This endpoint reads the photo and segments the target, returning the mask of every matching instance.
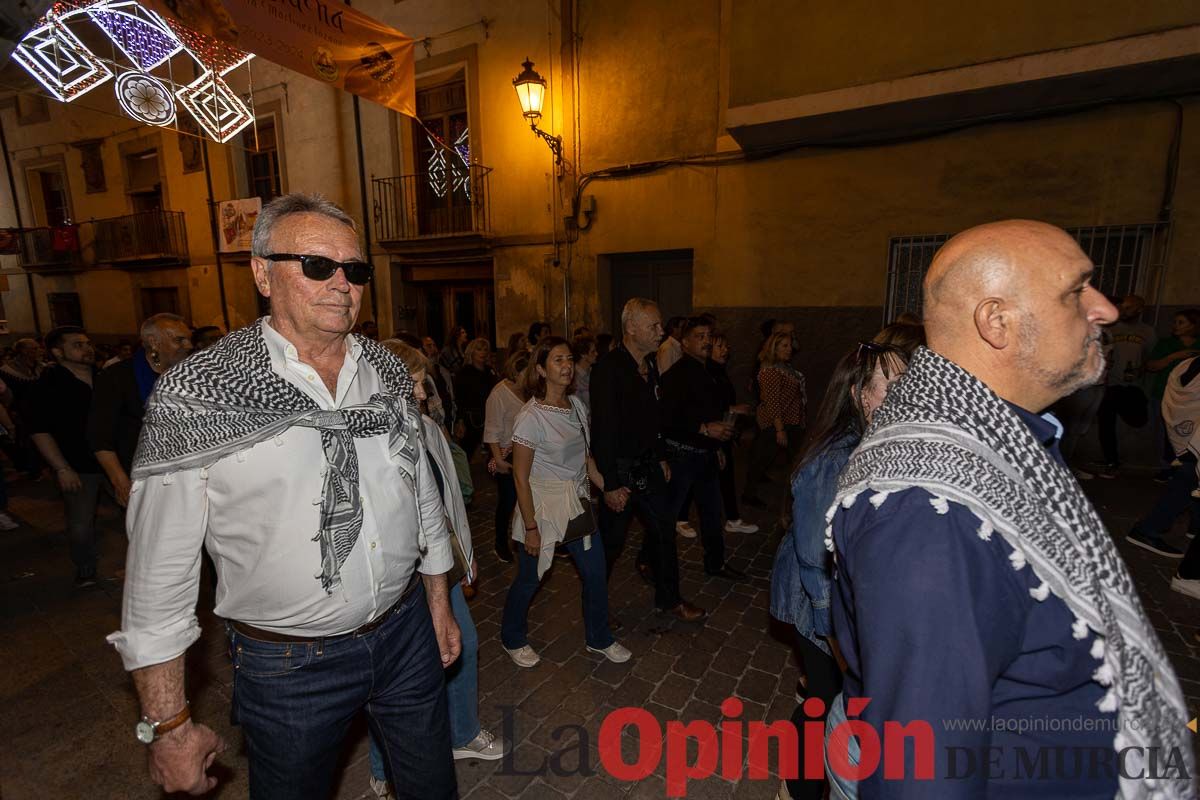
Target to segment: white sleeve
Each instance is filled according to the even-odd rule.
[[[134,481],[125,518],[129,541],[122,613],[122,629],[108,636],[107,641],[116,647],[128,671],[169,661],[182,654],[201,634],[196,614],[202,549],[208,522],[207,478],[204,469],[194,469]]]
[[[532,411],[532,406],[527,404],[518,414],[515,420],[512,435],[512,441],[523,445],[532,450],[536,450],[544,440],[544,433],[538,415]]]
[[[485,406],[485,419],[483,433],[483,443],[488,444],[502,444],[505,411],[504,404],[500,392],[505,391],[503,383],[498,383],[489,394]]]
[[[424,528],[426,551],[422,557],[418,572],[429,575],[439,575],[450,571],[454,564],[453,552],[450,540],[450,534],[445,521],[445,511],[429,461],[429,456],[425,447],[419,447],[419,460],[417,466],[419,495],[416,499]],[[455,474],[443,476],[447,483],[456,479]]]

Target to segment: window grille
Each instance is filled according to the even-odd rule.
[[[1145,223],[1138,224],[1080,227],[1067,229],[1096,266],[1093,285],[1106,294],[1118,298],[1127,294],[1140,294],[1152,305],[1157,305],[1157,291],[1165,267],[1170,223]],[[884,321],[890,322],[903,313],[908,312],[921,316],[923,311],[922,283],[937,250],[950,238],[951,234],[928,234],[893,237],[889,243],[888,280]]]

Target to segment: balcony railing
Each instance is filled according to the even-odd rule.
[[[490,203],[488,181],[492,168],[480,165],[459,165],[457,169],[449,168],[443,173],[421,173],[373,179],[374,219],[377,240],[384,243],[455,237],[489,237],[491,233]]]
[[[186,229],[183,212],[169,211],[150,211],[94,221],[96,262],[102,264],[152,263],[179,263],[188,261]]]
[[[29,268],[61,268],[68,269],[80,266],[82,262],[79,234],[80,226],[67,226],[62,228],[42,228],[26,229],[20,233],[21,241],[20,259],[22,266]]]

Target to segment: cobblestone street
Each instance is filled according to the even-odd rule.
[[[570,561],[557,561],[530,611],[530,637],[543,662],[531,670],[518,669],[499,644],[500,614],[511,573],[492,553],[492,482],[480,474],[471,516],[481,571],[478,594],[470,604],[480,637],[480,716],[485,727],[516,739],[515,770],[504,770],[502,762],[458,761],[460,795],[477,800],[500,798],[664,798],[663,762],[653,776],[637,785],[616,781],[600,767],[597,734],[604,716],[620,706],[641,706],[660,720],[719,720],[719,703],[733,695],[743,700],[743,720],[782,720],[791,716],[799,673],[784,631],[772,633],[768,615],[769,574],[778,537],[766,513],[746,514],[763,532],[727,536],[732,563],[752,576],[742,584],[704,576],[698,540],[680,540],[684,596],[712,612],[704,625],[674,623],[652,612],[652,592],[634,572],[631,559],[640,537],[636,525],[610,587],[612,611],[624,624],[617,638],[635,653],[629,664],[615,665],[585,651],[579,607],[580,585]],[[0,756],[0,790],[5,798],[148,798],[161,796],[147,778],[143,747],[134,740],[132,728],[140,713],[130,681],[103,636],[119,627],[124,540],[118,508],[108,503],[102,507],[101,584],[95,589],[75,590],[62,527],[62,512],[52,480],[11,484],[11,510],[25,525],[0,537],[0,614],[7,633],[0,642],[0,725],[4,741]],[[188,691],[195,716],[225,736],[231,747],[219,760],[221,784],[212,797],[246,797],[247,772],[238,729],[229,725],[231,675],[222,628],[212,616],[212,586],[205,585],[199,597],[203,638],[189,651]],[[1200,710],[1200,644],[1192,637],[1200,625],[1200,603],[1168,590],[1175,563],[1120,543],[1146,606],[1181,677],[1193,714]],[[1147,476],[1086,484],[1113,533],[1120,538],[1159,490]],[[360,725],[347,745],[338,798],[368,797],[365,726]],[[716,777],[689,785],[689,798],[772,798],[778,789],[778,779],[731,783]],[[781,470],[772,485],[776,500],[783,487]],[[1180,529],[1170,541],[1187,546]],[[578,741],[578,729],[587,731],[587,743]]]

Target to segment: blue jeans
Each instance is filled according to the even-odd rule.
[[[229,627],[230,651],[234,666],[232,721],[242,727],[249,764],[249,796],[255,800],[329,797],[346,733],[358,713],[365,709],[371,735],[383,745],[386,772],[398,798],[457,798],[442,665],[423,586],[418,586],[379,628],[361,636],[346,635],[305,643],[270,643],[247,637]]]
[[[825,768],[830,790],[830,800],[858,800],[858,782],[843,777],[832,768],[828,756],[830,743],[838,728],[847,722],[844,700],[844,696],[839,693],[832,702],[827,710],[826,727]],[[845,738],[845,750],[849,764],[856,767],[860,762],[861,750],[858,740],[853,737]],[[840,748],[844,745],[833,745]]]
[[[450,591],[451,608],[460,630],[462,647],[460,658],[445,671],[451,742],[452,746],[456,748],[469,744],[479,733],[481,728],[478,717],[478,672],[477,661],[478,639],[476,630],[460,583],[456,583]],[[380,780],[387,780],[382,752],[373,734],[369,736],[369,759],[372,776]]]
[[[592,535],[590,549],[585,549],[583,537],[567,544],[566,548],[572,557],[582,579],[582,605],[587,646],[597,649],[607,648],[615,641],[608,626],[607,570],[603,544],[599,535]],[[527,614],[534,595],[541,585],[537,572],[537,559],[527,554],[522,544],[518,543],[518,570],[507,596],[503,612],[501,636],[503,646],[509,650],[518,649],[528,644],[527,635]]]

